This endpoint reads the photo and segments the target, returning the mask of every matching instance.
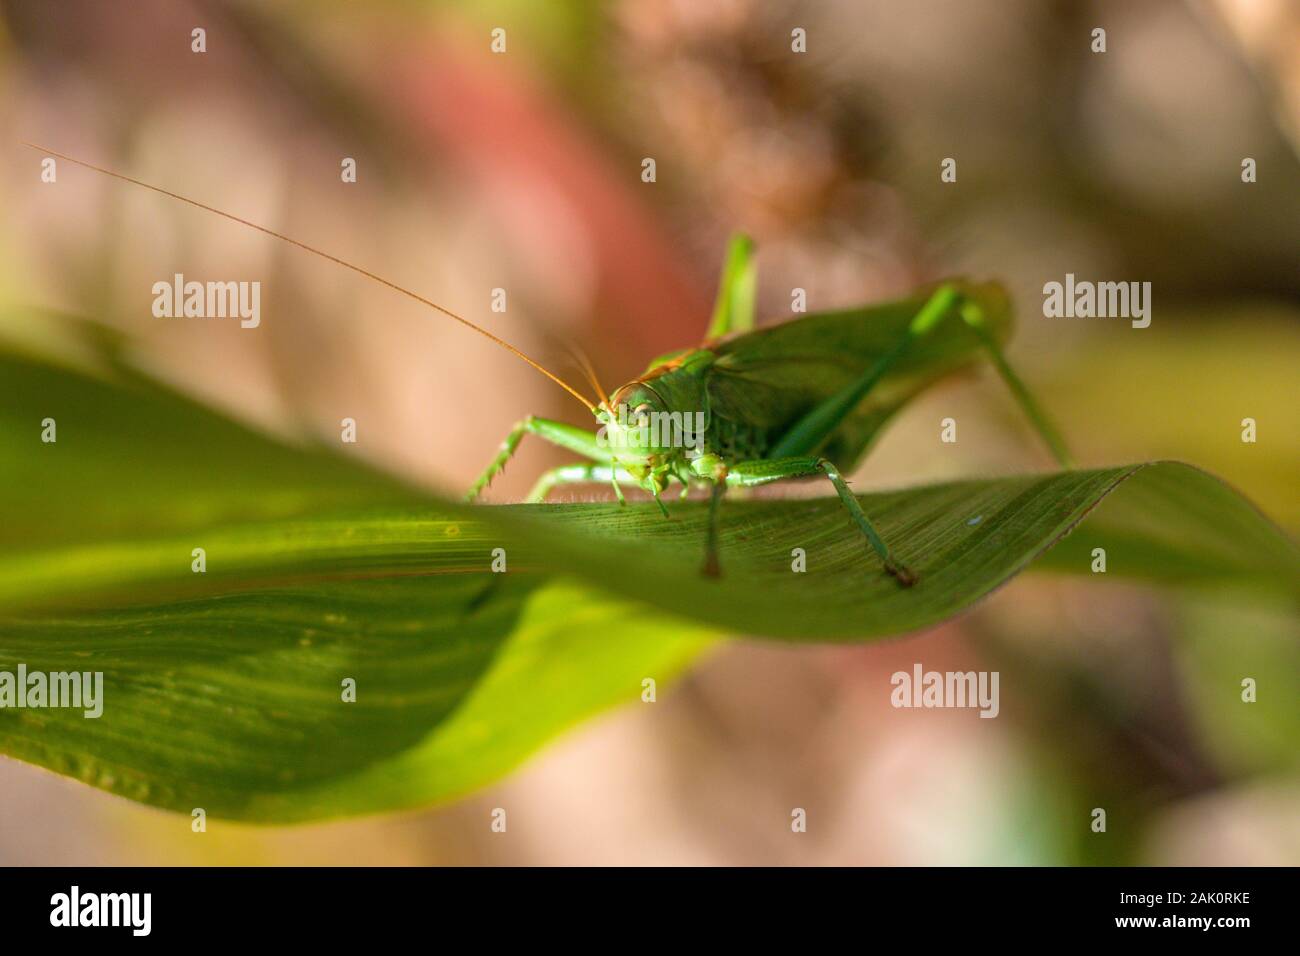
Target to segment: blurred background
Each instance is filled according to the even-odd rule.
[[[1021,306],[1011,357],[1060,423],[1084,466],[1178,457],[1224,476],[1293,534],[1300,525],[1300,415],[1295,372],[1300,343],[1300,6],[1286,0],[835,0],[339,2],[0,0],[0,204],[0,300],[92,317],[121,329],[133,360],[185,391],[274,431],[334,433],[345,415],[367,423],[358,454],[438,489],[460,491],[480,472],[513,422],[529,412],[581,421],[567,396],[486,341],[374,284],[226,221],[64,163],[50,189],[27,139],[174,190],[323,247],[467,315],[574,379],[579,345],[610,386],[638,373],[650,357],[702,337],[727,234],[743,228],[759,241],[760,318],[781,320],[800,287],[812,311],[896,296],[946,273],[1003,279]],[[212,823],[200,839],[185,818],[134,805],[32,767],[0,759],[0,863],[1268,864],[1300,864],[1300,634],[1293,607],[1240,595],[1154,591],[1121,582],[1026,576],[941,629],[868,647],[793,647],[737,641],[717,650],[655,704],[605,714],[556,741],[508,779],[460,803],[415,814],[282,829]],[[982,371],[938,388],[901,415],[854,481],[858,490],[1051,467],[998,381]],[[152,283],[175,273],[262,281],[262,327],[160,322],[151,316]],[[1002,715],[891,709],[889,675],[918,661],[930,670],[1000,670]],[[1153,283],[1153,324],[1042,318],[1042,287],[1065,276]],[[527,441],[491,500],[516,501],[561,454]],[[939,442],[939,419],[960,414],[959,443]],[[510,834],[490,833],[489,812],[510,806]],[[1259,680],[1260,703],[1240,702],[1243,676]],[[808,833],[790,833],[791,808],[808,810]],[[1107,808],[1108,833],[1091,833],[1091,808]],[[1258,443],[1241,443],[1242,418],[1258,420]],[[940,162],[957,159],[957,183],[940,182]],[[492,289],[507,289],[507,312],[490,312]],[[1093,28],[1107,30],[1107,52],[1091,53]],[[356,183],[340,180],[342,158],[356,159]],[[194,28],[206,30],[206,54],[190,51]],[[1242,183],[1244,158],[1257,161],[1258,182]],[[491,52],[492,29],[505,29],[506,52]],[[807,53],[791,52],[794,29],[806,31]],[[641,181],[644,158],[656,160],[656,182]]]

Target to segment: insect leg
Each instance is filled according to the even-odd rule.
[[[468,492],[465,500],[473,501],[504,468],[506,464],[514,454],[524,434],[533,434],[551,443],[600,463],[610,463],[611,457],[608,450],[599,444],[596,435],[571,425],[547,419],[530,416],[517,424],[502,443],[498,454]]]
[[[778,440],[769,453],[771,458],[780,458],[809,455],[816,452],[914,341],[938,323],[961,298],[955,286],[945,284],[935,291],[914,317],[907,331],[891,349],[884,354],[856,380],[811,409]]]
[[[610,473],[609,479],[618,502],[621,506],[626,506],[626,500],[619,482],[619,472],[623,474],[626,481],[632,477],[622,470],[616,458],[611,462],[614,466]]]
[[[878,533],[836,468],[828,459],[817,457],[791,457],[791,458],[751,461],[730,466],[726,479],[727,484],[743,487],[763,484],[822,473],[831,481],[841,501],[867,540],[870,546],[880,558],[886,571],[906,587],[915,583],[916,577],[894,557],[889,547]]]
[[[556,467],[542,474],[527,498],[530,503],[542,503],[556,486],[566,484],[616,482],[620,480],[634,482],[634,478],[627,472],[609,465],[593,463],[580,463]]]
[[[755,245],[748,236],[738,233],[732,236],[720,280],[718,295],[711,321],[706,334],[706,341],[719,338],[730,333],[748,331],[754,327],[756,279],[756,269],[753,257]]]
[[[659,508],[664,518],[667,519],[671,517],[662,499],[658,490],[651,489],[650,492],[656,504]]]
[[[993,364],[1029,420],[1061,466],[1068,469],[1075,465],[1059,432],[1052,424],[1019,377],[1010,366],[998,342],[988,331],[983,311],[975,301],[968,299],[962,303],[960,312],[963,319],[981,341],[988,353]]]
[[[709,508],[705,559],[702,572],[705,576],[717,577],[721,575],[718,553],[718,527],[719,507],[726,488],[726,481],[717,481],[712,484]]]

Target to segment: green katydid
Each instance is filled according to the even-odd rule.
[[[366,276],[465,325],[516,355],[583,403],[601,427],[596,434],[556,420],[529,416],[516,425],[466,497],[474,500],[504,468],[525,434],[532,434],[587,459],[584,463],[555,468],[541,476],[530,498],[542,502],[558,484],[607,481],[623,503],[622,485],[640,487],[668,514],[661,497],[673,481],[681,485],[683,497],[697,485],[711,492],[703,573],[718,574],[717,531],[720,504],[725,491],[820,475],[829,479],[852,520],[887,573],[908,587],[916,578],[896,560],[842,477],[841,468],[855,468],[888,418],[913,394],[984,352],[1059,463],[1071,466],[1063,441],[1006,360],[1001,347],[1011,327],[1007,297],[999,285],[948,280],[913,298],[865,308],[807,316],[761,329],[754,329],[756,274],[751,240],[734,236],[725,261],[715,309],[703,344],[658,357],[641,376],[607,395],[587,369],[601,399],[594,401],[500,337],[434,302],[358,266],[295,239],[178,194],[29,143],[35,149],[231,219]],[[652,427],[659,421],[679,422],[698,415],[704,426],[686,442],[680,430]]]
[[[726,490],[824,474],[887,572],[907,586],[916,579],[895,557],[850,491],[838,465],[854,468],[889,415],[918,390],[972,357],[984,349],[1059,462],[1070,466],[1064,443],[1005,359],[1000,342],[1009,328],[1008,302],[1000,286],[952,280],[939,284],[924,296],[863,309],[800,318],[754,330],[755,273],[752,241],[737,235],[731,242],[712,319],[703,344],[656,358],[643,374],[590,407],[602,429],[596,435],[562,422],[528,416],[514,428],[467,497],[473,500],[505,466],[525,434],[531,434],[589,459],[587,463],[558,467],[541,476],[530,498],[542,502],[556,485],[577,482],[611,482],[621,502],[620,484],[636,485],[651,495],[667,515],[661,496],[673,481],[681,485],[683,497],[695,485],[711,490],[704,573],[718,574],[717,535],[718,507]],[[656,421],[676,421],[695,413],[704,417],[703,439],[688,446],[676,438],[679,431],[652,427]]]

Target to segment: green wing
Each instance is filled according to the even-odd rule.
[[[708,373],[708,392],[712,414],[766,432],[772,442],[817,403],[840,390],[901,340],[914,316],[930,296],[931,287],[907,299],[867,307],[811,315],[726,339],[712,348],[718,358]],[[887,420],[918,392],[976,359],[982,342],[955,311],[914,344],[833,435],[822,452],[845,469],[855,467]],[[948,280],[982,307],[990,334],[1001,344],[1011,332],[1010,302],[1003,288],[997,283],[975,284],[961,280]]]

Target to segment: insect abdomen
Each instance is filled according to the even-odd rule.
[[[733,421],[713,414],[705,440],[706,450],[723,458],[728,461],[743,461],[763,458],[770,443],[766,430],[753,425]]]

